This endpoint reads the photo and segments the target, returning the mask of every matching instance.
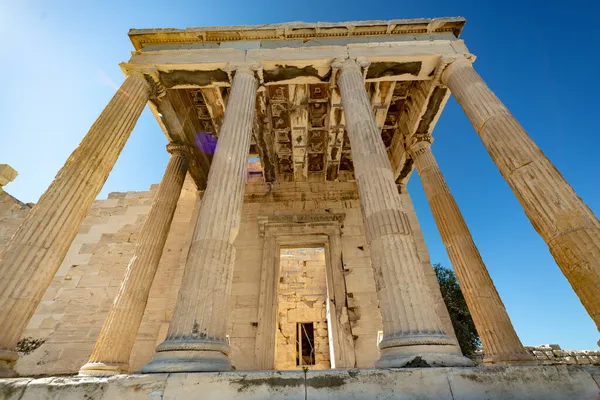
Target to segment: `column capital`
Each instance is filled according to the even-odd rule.
[[[258,62],[245,62],[241,63],[230,63],[223,69],[228,75],[230,81],[232,84],[234,75],[238,73],[242,73],[247,74],[252,76],[256,79],[257,77],[260,84],[264,83],[263,70],[262,65]]]
[[[470,54],[462,54],[454,56],[445,56],[441,58],[436,77],[440,83],[446,85],[451,74],[453,74],[456,69],[462,66],[467,66],[471,67],[476,58],[474,55],[469,53]]]
[[[417,145],[420,147],[430,147],[434,139],[430,133],[416,133],[407,140],[407,144],[406,146],[408,151],[412,153]]]
[[[330,86],[332,88],[337,87],[337,77],[339,74],[339,72],[343,65],[346,59],[341,58],[337,58],[332,61],[331,65],[331,69]]]
[[[7,164],[0,164],[0,189],[16,178],[18,174],[17,171]]]
[[[143,74],[149,83],[151,87],[150,99],[160,102],[166,94],[166,89],[162,83],[159,76],[158,70]]]
[[[352,66],[356,66],[362,69],[368,68],[370,66],[371,62],[364,57],[357,57],[356,59],[350,58],[335,58],[331,65],[335,69],[340,69],[344,67]]]
[[[368,69],[371,63],[370,61],[363,57],[358,57],[355,59],[351,58],[341,59],[337,59],[332,62],[333,77],[337,81],[344,70],[355,67],[359,70],[361,74],[364,82],[365,81]]]
[[[333,60],[331,64],[332,69],[341,69],[347,61],[348,62],[352,62],[355,60],[344,58],[337,58]]]
[[[166,149],[171,155],[175,155],[176,154],[183,157],[188,157],[190,153],[190,150],[188,146],[184,144],[176,142],[172,142],[168,144],[167,143]]]
[[[150,100],[159,101],[166,95],[166,89],[160,80],[160,73],[156,67],[143,67],[132,69],[131,66],[125,63],[121,63],[120,67],[127,77],[136,77],[146,82],[150,89]]]

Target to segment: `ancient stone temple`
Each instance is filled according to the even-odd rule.
[[[384,397],[409,390],[420,395],[497,394],[525,391],[541,399],[557,395],[598,396],[598,368],[542,367],[520,341],[432,153],[433,131],[449,97],[453,94],[593,320],[600,325],[600,223],[472,67],[475,60],[460,37],[465,20],[460,18],[288,24],[178,29],[132,29],[129,34],[134,50],[129,61],[121,64],[126,79],[35,206],[21,203],[0,189],[0,377],[81,375],[73,378],[0,380],[0,393],[38,399],[58,390],[80,390],[91,398],[125,398],[138,392],[169,398],[190,398],[200,385],[206,398],[261,398],[271,396],[349,398],[358,393]],[[486,351],[483,365],[501,366],[494,369],[470,368],[473,362],[462,355],[437,283],[406,183],[417,172]],[[106,200],[95,200],[146,104],[167,136],[170,159],[160,183],[143,192],[111,193]],[[17,176],[9,166],[0,167],[1,186]],[[429,367],[422,370],[392,368]]]

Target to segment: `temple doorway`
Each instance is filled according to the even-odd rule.
[[[306,368],[319,370],[331,368],[327,305],[328,301],[326,261],[326,253],[324,247],[306,248],[292,248],[282,247],[280,251],[279,278],[277,289],[277,320],[276,327],[275,370],[290,370]]]

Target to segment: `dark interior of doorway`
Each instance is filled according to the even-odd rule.
[[[315,365],[314,333],[314,325],[311,321],[310,323],[297,323],[297,336],[296,340],[297,346],[296,366],[311,365]]]

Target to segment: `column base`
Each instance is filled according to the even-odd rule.
[[[482,365],[487,366],[503,366],[518,365],[522,366],[535,365],[539,365],[539,363],[534,357],[529,354],[510,354],[506,355],[500,355],[488,357],[485,355],[482,361]]]
[[[141,373],[160,373],[183,372],[219,372],[232,370],[232,365],[227,355],[217,351],[176,350],[172,351],[156,352],[151,362],[142,367]]]
[[[175,340],[167,340],[157,346],[152,362],[142,367],[141,373],[189,372],[211,372],[232,371],[232,365],[228,355],[230,351],[230,347],[227,343],[216,340],[179,339]]]
[[[127,364],[114,364],[98,362],[88,362],[80,368],[79,375],[82,376],[110,376],[122,374],[127,372],[128,368]]]
[[[375,364],[375,368],[399,368],[422,367],[468,367],[474,365],[473,361],[459,353],[456,353],[455,346],[445,345],[415,345],[411,346],[392,347],[381,349],[381,353],[380,357]]]
[[[0,350],[0,378],[10,378],[19,377],[18,373],[14,370],[14,366],[19,357],[18,353],[14,351],[4,350]]]

